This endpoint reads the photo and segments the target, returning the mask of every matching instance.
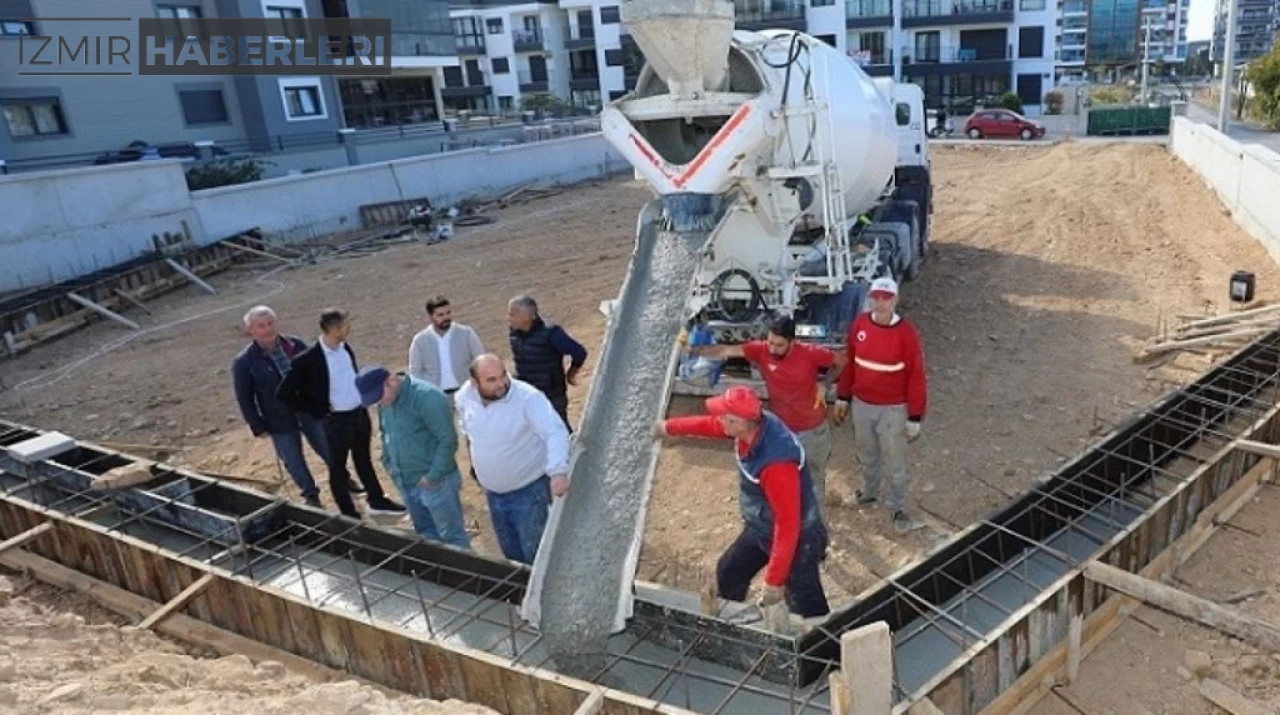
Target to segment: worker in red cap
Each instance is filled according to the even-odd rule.
[[[672,418],[655,423],[654,432],[658,437],[677,436],[734,440],[738,469],[740,511],[745,523],[742,531],[717,562],[715,595],[734,601],[745,601],[750,583],[763,568],[764,582],[758,604],[767,617],[785,604],[792,614],[805,618],[827,615],[830,609],[819,577],[819,564],[826,552],[828,535],[818,510],[817,500],[802,446],[795,435],[773,414],[763,409],[755,392],[744,386],[731,386],[723,395],[705,400],[709,415]]]
[[[860,314],[851,324],[847,339],[847,362],[838,382],[834,422],[840,426],[852,408],[856,456],[863,475],[863,488],[854,494],[858,505],[874,504],[879,498],[882,478],[888,471],[889,487],[886,503],[896,530],[903,534],[922,526],[908,516],[906,503],[908,498],[907,444],[919,436],[926,405],[925,365],[918,333],[910,322],[896,312],[898,287],[893,278],[883,277],[873,281],[868,296],[872,310]]]

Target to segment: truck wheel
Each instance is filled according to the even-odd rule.
[[[982,138],[982,131],[975,127],[970,129],[967,133],[970,138],[976,140]]]

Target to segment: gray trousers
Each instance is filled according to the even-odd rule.
[[[892,511],[905,511],[909,485],[906,460],[907,446],[906,430],[907,412],[905,405],[870,405],[855,399],[850,403],[855,439],[856,458],[862,471],[864,483],[863,490],[865,496],[879,497],[882,479],[887,471],[889,480],[889,493],[885,501],[887,507]]]
[[[807,464],[809,468],[815,491],[817,504],[820,512],[825,496],[825,477],[827,468],[832,451],[832,440],[829,422],[825,419],[820,425],[811,430],[797,433],[797,437],[803,447]]]

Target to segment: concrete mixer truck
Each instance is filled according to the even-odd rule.
[[[729,0],[623,0],[620,17],[647,60],[633,91],[607,105],[600,116],[604,135],[661,197],[697,194],[734,197],[709,239],[686,309],[691,326],[720,343],[739,343],[765,335],[769,313],[780,310],[795,316],[798,336],[834,347],[842,346],[849,322],[862,309],[867,285],[873,278],[889,274],[901,282],[920,275],[928,241],[932,197],[923,95],[918,86],[871,79],[858,65],[818,39],[792,30],[734,31],[734,4]],[[703,394],[714,390],[706,372],[693,369],[672,384],[674,392]],[[731,369],[724,381],[761,383]]]

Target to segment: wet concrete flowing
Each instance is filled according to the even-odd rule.
[[[530,592],[538,627],[563,668],[591,669],[599,665],[593,655],[605,654],[607,636],[624,625],[643,531],[644,513],[660,447],[651,434],[652,424],[665,413],[686,303],[699,262],[715,222],[704,215],[697,221],[678,221],[685,230],[665,230],[656,219],[643,223],[626,281],[612,316],[577,438],[569,493],[548,528],[554,532],[543,543]]]

